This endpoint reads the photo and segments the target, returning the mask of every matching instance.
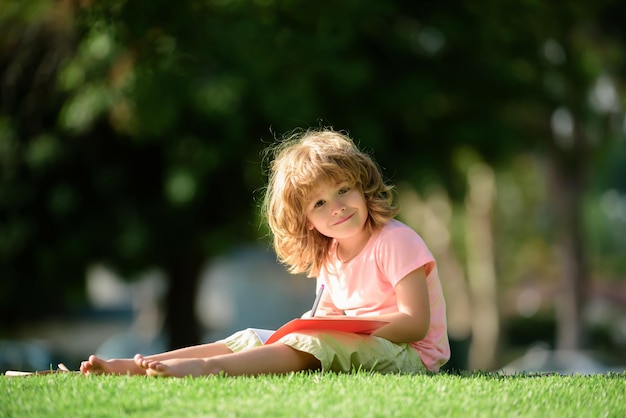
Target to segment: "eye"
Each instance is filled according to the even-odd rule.
[[[318,208],[322,206],[326,202],[323,200],[319,200],[315,202],[313,206],[314,208]]]
[[[350,187],[346,186],[339,188],[338,194],[341,195],[346,193],[350,191]]]

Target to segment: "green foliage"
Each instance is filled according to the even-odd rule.
[[[459,149],[466,149],[494,165],[504,164],[518,151],[553,150],[567,167],[573,155],[585,160],[588,150],[600,149],[613,130],[606,111],[589,105],[586,96],[600,74],[619,75],[624,63],[620,16],[625,12],[617,1],[567,3],[471,1],[454,5],[426,2],[341,1],[332,5],[298,0],[254,1],[152,1],[108,0],[83,3],[40,0],[29,2],[0,2],[0,70],[3,92],[0,122],[0,209],[8,220],[0,225],[0,315],[27,318],[78,304],[69,288],[81,286],[86,267],[93,261],[106,262],[129,276],[158,264],[169,276],[174,295],[192,294],[200,266],[208,258],[240,241],[260,238],[254,193],[264,185],[259,150],[276,136],[297,127],[331,125],[348,131],[365,148],[372,151],[393,182],[408,181],[420,189],[442,184],[457,201],[464,197],[465,176],[458,162]],[[574,153],[562,153],[549,128],[551,113],[560,106],[585,123],[581,130],[597,132],[594,140]],[[173,296],[168,302],[171,312],[192,307],[191,296]],[[178,322],[190,322],[194,321],[190,312]],[[20,303],[28,293],[29,304]]]
[[[64,375],[0,379],[0,390],[7,395],[2,400],[0,416],[41,417],[71,416],[76,417],[124,416],[151,417],[195,417],[199,416],[222,417],[246,416],[255,417],[331,416],[354,417],[401,417],[412,416],[467,417],[502,416],[533,417],[596,417],[600,416],[617,417],[626,413],[622,399],[625,387],[625,375],[569,376],[525,376],[503,377],[487,374],[402,376],[398,375],[379,375],[359,372],[352,374],[299,373],[282,376],[264,376],[253,378],[148,379],[139,377],[91,377]]]

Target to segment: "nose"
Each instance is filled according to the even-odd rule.
[[[333,204],[332,209],[333,216],[341,213],[345,211],[346,208],[344,204],[341,200],[342,199],[336,199],[331,203]]]

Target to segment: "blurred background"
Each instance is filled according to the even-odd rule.
[[[154,352],[214,340],[244,327],[275,328],[309,309],[315,294],[314,280],[291,276],[277,264],[258,211],[267,172],[262,149],[292,129],[329,126],[348,132],[365,151],[371,152],[399,191],[400,219],[420,232],[437,258],[446,298],[453,355],[448,370],[472,370],[596,372],[624,371],[626,362],[626,28],[626,3],[618,0],[583,1],[473,0],[458,2],[346,0],[335,2],[292,0],[191,0],[142,2],[127,0],[0,0],[0,369],[43,370],[61,361],[74,370],[91,352],[112,357]]]

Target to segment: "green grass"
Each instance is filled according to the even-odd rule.
[[[215,377],[208,378],[162,379],[140,377],[90,376],[62,374],[12,378],[0,377],[0,417],[242,417],[442,417],[626,417],[626,374],[582,376],[561,376],[555,375],[536,377],[522,375],[509,377],[481,373],[403,376],[360,373],[340,375],[316,372],[277,376],[235,378]]]

